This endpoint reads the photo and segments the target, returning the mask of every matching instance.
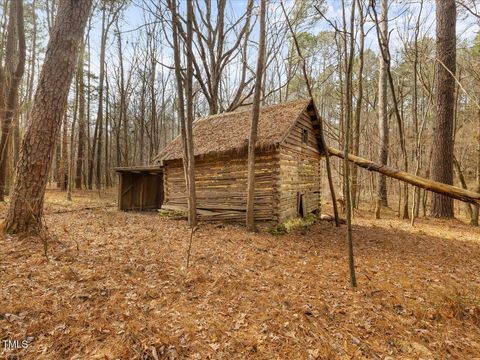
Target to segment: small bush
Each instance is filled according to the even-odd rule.
[[[267,229],[267,232],[273,235],[281,235],[292,232],[298,230],[302,233],[306,233],[308,230],[318,219],[316,215],[311,212],[302,218],[298,217],[290,219],[279,225],[275,227]]]
[[[271,234],[272,235],[283,235],[287,233],[287,230],[283,224],[278,225],[278,226],[265,229],[266,232]]]
[[[159,215],[162,217],[177,219],[182,219],[186,217],[186,215],[184,212],[171,210],[160,209],[159,211]]]

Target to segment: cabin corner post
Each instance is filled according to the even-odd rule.
[[[273,170],[273,182],[272,186],[273,190],[273,204],[272,208],[273,214],[272,213],[273,222],[276,226],[280,225],[280,215],[281,207],[280,209],[281,193],[280,188],[281,184],[281,180],[280,151],[280,147],[277,147],[273,156],[275,160],[275,166]]]

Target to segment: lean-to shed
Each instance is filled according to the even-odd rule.
[[[118,210],[132,210],[141,211],[159,209],[163,203],[163,169],[159,166],[136,166],[134,167],[117,167],[115,170],[119,176],[118,193]]]
[[[312,100],[299,100],[261,108],[258,129],[256,148],[255,181],[255,201],[254,216],[256,221],[279,223],[289,218],[320,210],[321,202],[321,158],[324,151],[321,145],[318,113]],[[200,118],[193,123],[197,209],[200,220],[212,220],[245,221],[247,190],[247,150],[251,119],[251,109]],[[182,158],[183,152],[180,137],[177,137],[162,150],[155,159],[155,164],[163,167],[164,198],[162,208],[173,210],[187,210],[187,198]]]

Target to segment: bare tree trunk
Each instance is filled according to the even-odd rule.
[[[146,107],[145,101],[146,93],[146,65],[143,70],[142,78],[140,106],[139,132],[139,163],[144,166],[144,159],[145,137],[145,117],[146,111],[145,107]],[[152,144],[152,141],[149,143]],[[149,148],[152,149],[152,147]]]
[[[421,121],[423,125],[419,126],[418,119],[418,41],[421,17],[423,8],[423,0],[420,3],[420,9],[415,27],[414,44],[413,74],[413,83],[412,106],[412,119],[414,124],[415,136],[415,143],[414,156],[416,164],[415,175],[418,175],[421,165],[421,138],[423,127],[425,121]],[[411,226],[414,226],[415,222],[415,217],[418,217],[420,202],[420,189],[417,187],[413,187],[413,193],[411,217]]]
[[[102,146],[103,136],[103,110],[105,69],[105,56],[106,50],[107,30],[108,32],[106,21],[106,10],[104,7],[102,14],[102,34],[101,38],[100,61],[99,86],[98,91],[98,99],[97,120],[96,120],[98,128],[96,154],[94,154],[96,158],[95,185],[97,190],[101,189],[102,179],[102,152],[103,144]],[[93,146],[95,149],[95,142]]]
[[[183,163],[185,178],[186,188],[188,196],[189,218],[189,225],[193,228],[196,224],[196,202],[194,176],[194,159],[189,160],[191,154],[193,158],[193,139],[190,135],[191,144],[189,146],[189,138],[187,133],[187,129],[185,109],[185,91],[187,94],[187,104],[188,108],[187,112],[193,110],[193,103],[188,105],[188,101],[192,102],[192,93],[190,88],[192,79],[190,77],[190,85],[188,85],[188,79],[191,74],[191,58],[189,59],[191,52],[191,29],[187,29],[188,34],[187,47],[187,74],[184,82],[181,72],[180,48],[179,39],[179,21],[177,11],[176,0],[168,0],[169,7],[172,15],[172,26],[173,48],[177,89],[178,105],[178,116],[180,125],[180,129],[183,148]],[[189,6],[187,10],[189,19],[194,16],[191,2],[187,2]],[[188,89],[184,90],[184,83]]]
[[[46,0],[45,3],[47,26],[48,31],[49,35],[51,35],[54,25],[56,15],[57,11],[57,3],[56,5],[57,0]]]
[[[17,111],[14,116],[13,125],[13,152],[12,150],[13,161],[12,166],[13,164],[13,168],[15,168],[19,158],[21,142],[20,131],[20,113],[21,112]]]
[[[55,141],[55,159],[53,171],[53,179],[56,183],[56,187],[59,188],[61,187],[61,131],[59,131],[57,135],[57,137]]]
[[[352,74],[354,55],[354,29],[355,7],[355,0],[352,0],[350,19],[349,40],[349,48],[345,55],[346,57],[348,54],[346,73],[346,113],[345,130],[344,134],[345,138],[344,145],[344,159],[343,163],[344,171],[344,189],[345,207],[347,231],[347,236],[349,263],[350,281],[352,287],[356,287],[356,278],[354,260],[352,230],[352,204],[350,188],[350,165],[348,161],[348,155],[350,146],[351,126],[353,115],[353,99],[352,78]],[[347,34],[347,25],[344,18],[344,33]],[[347,44],[346,37],[344,42]],[[342,5],[344,5],[343,0],[342,1]]]
[[[3,110],[0,112],[2,132],[0,139],[0,201],[4,201],[6,171],[7,167],[8,142],[12,121],[18,106],[18,92],[21,80],[23,76],[25,68],[26,47],[25,38],[23,0],[10,1],[9,20],[6,48],[6,66],[0,70],[0,86],[3,86],[2,93],[2,100]],[[18,61],[15,67],[15,60],[17,57],[16,44],[18,38]]]
[[[77,76],[79,84],[78,89],[78,97],[79,101],[78,112],[78,138],[77,159],[76,163],[75,186],[76,189],[81,189],[82,181],[83,167],[85,159],[86,128],[85,107],[85,100],[84,67],[84,62],[83,58],[84,52],[84,47],[83,45],[80,53]]]
[[[92,18],[90,18],[88,27],[87,38],[87,52],[88,56],[87,69],[87,103],[86,126],[87,132],[86,136],[87,144],[87,150],[86,173],[85,184],[87,189],[91,190],[93,186],[93,165],[94,151],[92,143],[95,143],[96,138],[97,126],[95,126],[94,135],[93,139],[92,139],[90,126],[91,122],[91,99],[92,95],[91,78],[91,36],[90,34],[92,25]]]
[[[389,127],[387,109],[387,68],[388,64],[386,59],[381,55],[380,62],[378,107],[379,121],[378,125],[379,133],[379,163],[387,165],[388,161],[389,137]],[[388,207],[386,178],[383,174],[378,174],[377,181],[377,196],[375,214],[376,219],[380,218],[381,206]],[[380,42],[379,46],[382,47],[384,52],[386,53],[388,34],[388,4],[387,0],[381,0],[382,13],[378,26],[380,34],[379,36]]]
[[[386,74],[391,93],[393,106],[393,113],[396,117],[398,129],[400,145],[404,164],[404,170],[408,173],[408,157],[406,149],[404,131],[404,127],[401,112],[400,114],[392,73],[390,68],[391,58],[388,42],[388,32],[383,31],[380,29],[380,25],[375,7],[372,7],[377,28],[377,35],[380,46],[381,57],[385,65]],[[408,186],[406,182],[404,185],[404,189],[405,197],[404,195],[403,218],[408,220]],[[376,218],[380,218],[380,205],[382,204],[377,201],[376,212]],[[383,7],[386,9],[386,4],[382,2]]]
[[[108,188],[112,186],[112,182],[110,174],[110,160],[109,145],[111,141],[109,136],[110,122],[110,118],[109,95],[109,83],[107,79],[106,83],[106,87],[105,116],[105,141],[104,148],[105,146],[104,157],[105,179],[105,187]]]
[[[436,110],[436,116],[434,121],[433,138],[432,179],[447,184],[453,184],[453,152],[454,148],[453,137],[454,100],[455,80],[453,75],[456,71],[456,4],[455,0],[436,0],[436,58],[438,62],[436,69],[436,90],[435,94]],[[431,214],[435,217],[442,217],[451,218],[454,216],[453,199],[437,194],[432,194],[432,205]]]
[[[156,84],[156,59],[151,59],[151,64],[150,95],[150,113],[152,144],[152,149],[154,153],[159,150],[159,146],[156,127],[157,117],[157,106],[155,90]],[[154,156],[156,155],[151,154]]]
[[[462,188],[466,190],[468,190],[468,188],[462,169],[461,170],[461,165],[455,157],[453,159],[453,163],[459,180]],[[465,203],[466,207],[466,210],[469,218],[472,219],[473,214],[472,213],[472,205],[468,203]]]
[[[95,161],[95,157],[98,135],[98,123],[96,120],[92,139],[89,154],[88,164],[87,185],[88,189],[91,190],[93,189],[93,181],[95,166],[94,167]],[[89,126],[86,127],[89,128]]]
[[[248,147],[248,160],[247,191],[247,199],[246,222],[247,229],[250,231],[255,231],[254,214],[254,204],[255,182],[255,147],[256,143],[258,122],[260,113],[260,101],[262,89],[262,82],[265,60],[266,22],[266,0],[261,0],[260,5],[260,15],[259,43],[257,63],[252,113],[252,119]]]
[[[339,97],[340,111],[338,139],[338,147],[342,149],[344,145],[343,143],[345,139],[343,135],[345,130],[345,105],[344,82],[344,74],[343,67],[345,62],[344,61],[345,43],[343,43],[343,50],[342,45],[338,39],[339,35],[338,30],[335,33],[335,39],[337,47],[336,49],[338,60],[337,68],[339,81],[338,79]],[[344,194],[344,184],[343,180],[344,176],[342,162],[339,161],[338,166],[338,170],[340,174],[339,178],[341,193]],[[344,202],[341,206],[341,210],[344,214]],[[344,12],[342,10],[342,18]],[[345,199],[338,199],[341,200]]]
[[[197,56],[192,57],[192,64],[195,70],[194,75],[201,90],[207,101],[210,114],[215,114],[223,110],[221,102],[221,89],[225,80],[226,72],[229,68],[228,66],[236,56],[241,56],[242,40],[245,45],[251,32],[250,22],[246,21],[240,26],[244,18],[248,19],[251,15],[253,4],[253,0],[248,1],[247,9],[239,19],[235,19],[233,24],[225,24],[225,20],[229,18],[226,9],[228,4],[227,0],[217,0],[212,12],[212,1],[207,1],[202,3],[193,1],[198,10],[202,15],[199,22],[194,16],[193,23],[196,39],[196,46]],[[239,81],[236,89],[228,104],[224,108],[232,111],[245,100],[245,86],[251,83],[252,79],[245,81]],[[181,28],[178,29],[184,40],[186,37]],[[227,46],[230,39],[234,39],[231,46]],[[241,67],[248,67],[245,63]],[[235,95],[243,95],[239,97]]]
[[[327,175],[329,187],[332,203],[334,214],[336,228],[340,226],[340,221],[339,217],[335,192],[331,169],[329,148],[328,148],[324,137],[323,122],[324,121],[319,121],[319,130],[321,137],[321,145],[325,151],[325,155]],[[294,42],[298,56],[300,57],[302,66],[302,70],[304,78],[310,98],[314,101],[312,89],[307,73],[305,59],[302,54],[299,44],[292,26],[288,18],[283,2],[280,2],[284,16],[288,26]],[[320,120],[322,118],[319,116]]]
[[[379,149],[379,162],[383,164],[388,164],[389,133],[389,127],[387,109],[388,94],[387,87],[387,61],[382,57],[380,57],[379,74],[378,110]],[[386,178],[383,174],[378,174],[377,179],[377,190],[376,211],[375,209],[376,218],[380,218],[380,211],[382,206],[388,206],[388,202]],[[380,21],[377,28],[380,33],[379,37],[380,41],[379,46],[385,48],[387,47],[386,40],[388,36],[388,5],[386,0],[381,0],[382,13]]]
[[[73,116],[70,137],[70,151],[68,163],[67,188],[67,200],[72,202],[73,171],[74,168],[75,148],[74,144],[75,140],[75,129],[77,121],[79,104],[79,84],[80,78],[79,80],[78,75],[75,80],[75,98]],[[77,66],[81,66],[82,64],[77,58]]]
[[[359,26],[360,34],[359,45],[360,43],[359,56],[358,85],[358,93],[355,111],[355,119],[353,143],[353,155],[359,155],[360,143],[360,128],[361,112],[363,97],[363,78],[364,56],[364,41],[365,37],[364,24],[365,18],[363,12],[363,4],[362,0],[356,0],[358,4],[358,10],[360,18],[360,22]],[[358,191],[358,169],[356,166],[352,166],[352,186],[351,188],[352,204],[353,209],[358,207],[357,195]]]
[[[404,113],[404,109],[403,86],[403,80],[399,86],[399,93],[400,97],[399,101],[401,105],[400,112],[398,106],[398,102],[394,105],[394,109],[396,116],[399,129],[398,129],[400,144],[404,166],[404,171],[408,172],[408,157],[406,148],[405,137]],[[401,211],[401,215],[399,214],[404,219],[409,219],[409,197],[408,184],[404,182],[403,187],[403,205]],[[390,69],[390,62],[389,60],[388,69],[389,81],[393,81]],[[392,98],[396,101],[397,97],[396,96],[395,91],[392,90]]]
[[[195,165],[193,135],[193,121],[194,119],[193,108],[193,53],[192,49],[193,43],[193,24],[194,18],[193,1],[187,1],[187,35],[186,39],[187,59],[187,66],[185,84],[186,82],[186,108],[187,112],[186,125],[187,164],[188,190],[189,199],[188,203],[189,211],[189,224],[192,229],[197,225],[196,208],[195,174]]]
[[[26,120],[30,119],[30,115],[31,109],[34,90],[35,68],[36,62],[37,48],[36,44],[37,40],[37,28],[36,5],[37,0],[33,0],[32,3],[33,22],[32,37],[32,45],[30,53],[30,65],[28,87],[28,103],[26,115]]]
[[[117,24],[117,34],[118,46],[119,66],[120,90],[119,88],[120,104],[120,113],[119,124],[123,131],[123,139],[124,149],[123,147],[124,154],[123,165],[128,167],[129,161],[128,134],[128,121],[126,101],[125,75],[124,69],[122,49],[122,42],[121,33],[118,27],[118,21]]]
[[[480,192],[480,108],[477,113],[477,122],[478,120],[477,129],[478,129],[477,134],[477,156],[476,183],[476,190],[479,194]],[[477,205],[473,207],[472,212],[472,216],[470,222],[471,225],[478,226],[479,224],[479,213],[480,205]]]
[[[68,141],[67,139],[68,135],[68,129],[67,112],[65,111],[63,118],[62,130],[61,153],[61,161],[59,174],[60,180],[60,190],[65,191],[67,190],[67,185],[68,179],[67,180],[68,157],[68,151],[67,153]]]
[[[22,150],[16,172],[14,190],[6,220],[5,230],[9,233],[16,233],[27,232],[38,233],[42,230],[44,196],[46,184],[56,138],[60,128],[62,118],[66,110],[68,94],[78,57],[79,46],[82,40],[85,26],[91,10],[92,0],[81,1],[61,1],[56,19],[48,45],[45,60],[40,76],[31,115],[32,119],[22,142]]]

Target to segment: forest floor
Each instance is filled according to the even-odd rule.
[[[370,212],[360,212],[355,215],[353,231],[358,288],[349,287],[345,225],[338,229],[328,222],[320,222],[305,230],[277,236],[264,233],[250,234],[240,226],[202,224],[194,235],[189,269],[186,265],[189,233],[185,221],[162,217],[157,213],[124,213],[115,208],[115,194],[73,193],[73,203],[66,202],[64,192],[48,191],[45,219],[50,237],[47,242],[47,260],[43,239],[2,237],[0,241],[1,256],[0,269],[0,357],[26,359],[370,359],[480,359],[480,229],[471,227],[457,220],[449,221],[419,219],[415,228],[391,214],[380,220],[375,220]],[[26,349],[6,349],[4,340],[25,340]]]

